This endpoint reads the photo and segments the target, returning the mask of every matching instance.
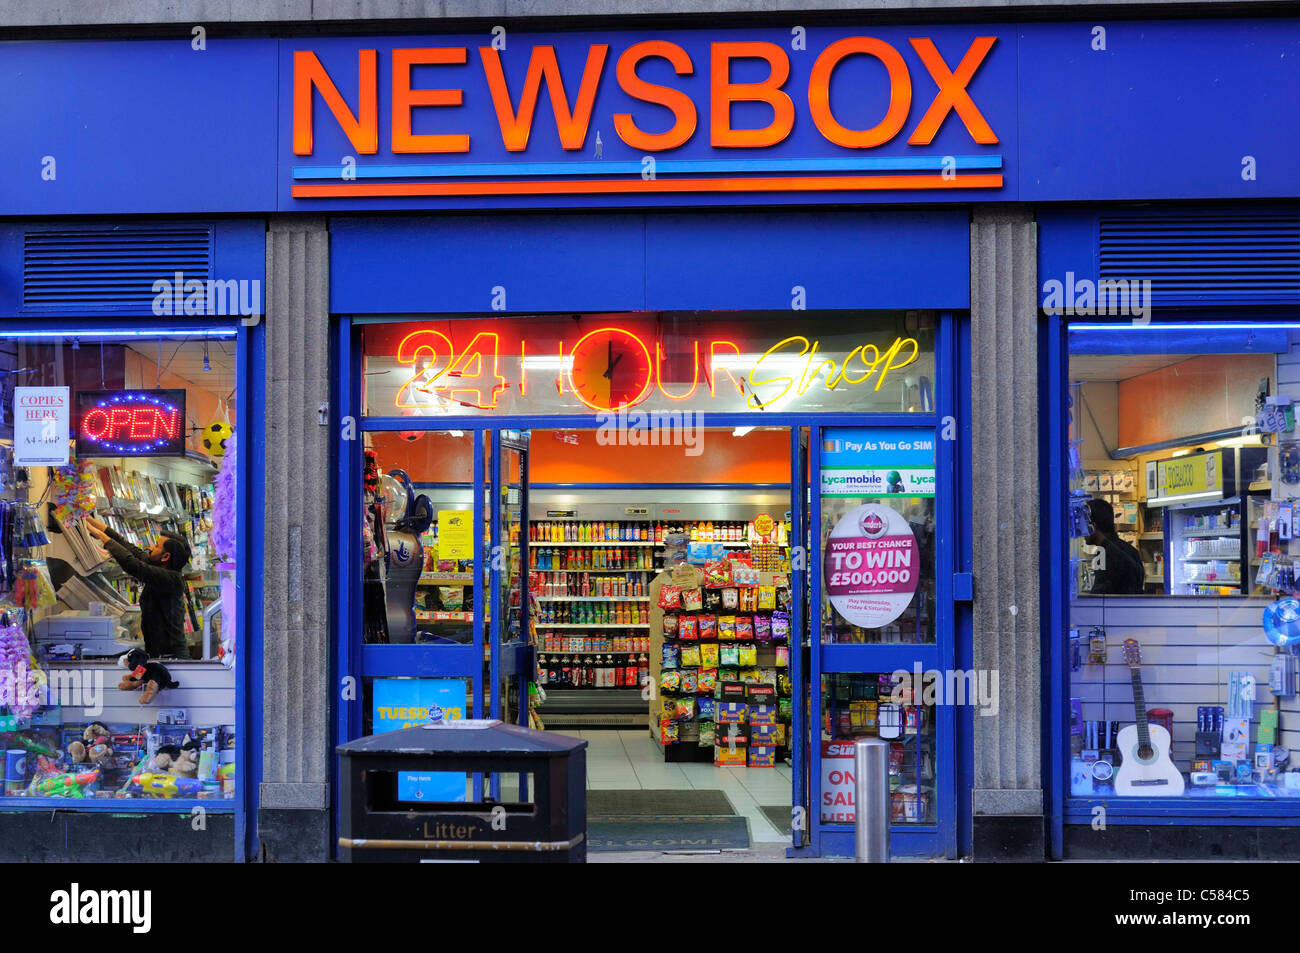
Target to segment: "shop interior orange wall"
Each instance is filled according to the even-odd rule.
[[[789,436],[786,430],[756,430],[738,438],[730,430],[703,432],[698,455],[687,455],[682,446],[601,446],[593,430],[531,432],[530,483],[659,483],[788,484],[790,477]],[[411,442],[394,433],[375,433],[368,436],[382,469],[404,468],[416,483],[470,482],[472,478],[472,436],[454,437],[438,432],[428,432]]]
[[[1275,358],[1272,354],[1237,355],[1202,355],[1119,382],[1118,392],[1119,421],[1118,445],[1122,447],[1136,446],[1241,426],[1243,417],[1254,414],[1254,399],[1261,379],[1275,380]]]

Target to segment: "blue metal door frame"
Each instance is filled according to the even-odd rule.
[[[792,784],[792,851],[799,851],[808,846],[809,820],[812,806],[809,802],[808,766],[808,726],[805,722],[808,713],[802,701],[809,689],[804,661],[805,628],[810,616],[808,605],[808,561],[791,561],[791,630],[789,638],[792,691],[791,720]],[[808,427],[792,427],[790,433],[792,469],[790,485],[791,497],[791,522],[790,545],[804,547],[809,553],[809,501],[810,439]]]
[[[865,423],[869,426],[908,426],[934,434],[936,451],[935,526],[935,642],[931,644],[891,645],[831,645],[822,643],[821,608],[822,599],[820,470],[823,428],[859,425],[842,417],[820,418],[810,427],[811,493],[809,522],[813,547],[809,560],[812,584],[810,611],[812,652],[808,686],[810,701],[808,765],[809,789],[814,795],[807,822],[811,838],[804,852],[816,855],[853,856],[853,829],[851,825],[822,823],[820,810],[822,698],[821,685],[823,674],[910,672],[918,662],[924,671],[948,671],[955,667],[957,636],[954,576],[962,560],[958,518],[970,508],[958,505],[956,476],[961,464],[962,435],[957,425],[955,376],[960,364],[956,323],[948,313],[943,314],[936,340],[936,386],[934,414],[905,415],[903,420],[875,418]],[[935,705],[936,822],[932,825],[906,824],[891,827],[892,848],[897,854],[956,857],[958,852],[956,796],[956,776],[963,770],[966,754],[957,744],[955,708],[950,704]]]
[[[812,667],[805,676],[814,709],[800,744],[793,745],[792,802],[807,809],[807,836],[796,834],[793,842],[799,854],[852,854],[852,829],[843,825],[821,825],[813,803],[820,779],[819,725],[821,673],[911,670],[913,662],[942,670],[954,667],[957,615],[953,601],[953,574],[966,557],[958,553],[957,513],[969,510],[957,502],[955,471],[963,461],[969,425],[957,425],[955,375],[960,367],[958,321],[950,312],[942,312],[937,330],[935,407],[928,413],[764,414],[763,424],[791,428],[791,516],[815,531],[819,523],[817,494],[812,494],[812,515],[795,503],[808,469],[799,470],[799,431],[808,427],[812,486],[816,486],[820,428],[828,426],[916,427],[934,432],[936,438],[936,644],[927,646],[820,646],[820,574],[812,571],[811,627]],[[336,719],[340,741],[356,737],[360,729],[360,678],[376,675],[447,676],[448,664],[469,672],[470,658],[460,658],[461,647],[360,646],[359,574],[361,433],[457,429],[475,434],[474,523],[482,527],[484,468],[495,463],[484,454],[485,434],[538,429],[597,429],[596,415],[558,415],[478,417],[415,417],[363,416],[359,389],[351,383],[361,381],[360,356],[350,318],[338,318],[336,345],[340,350],[339,366],[351,369],[350,381],[340,383],[339,425],[352,421],[352,434],[339,455],[338,485],[349,489],[339,500],[338,526],[351,538],[336,545],[343,577],[337,635],[340,677],[356,687],[355,695],[344,695]],[[937,824],[898,826],[894,832],[895,852],[928,856],[957,856],[956,775],[965,774],[969,751],[958,748],[953,709],[937,705],[936,766]],[[472,651],[477,662],[476,703],[482,704],[483,613],[476,611]],[[702,426],[720,428],[752,425],[753,417],[745,414],[704,414]],[[482,573],[475,571],[475,606],[483,606]],[[792,679],[805,677],[799,652],[792,659]],[[476,535],[476,568],[484,557],[481,532]],[[802,707],[796,703],[794,718],[802,721]],[[497,485],[499,470],[486,476]]]

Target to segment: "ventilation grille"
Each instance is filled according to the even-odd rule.
[[[154,283],[160,280],[174,282],[177,271],[186,279],[208,280],[212,270],[212,229],[205,225],[179,225],[134,228],[74,229],[35,229],[24,233],[23,310],[30,312],[117,312],[129,314],[151,314],[155,296]]]
[[[1300,216],[1222,216],[1145,218],[1101,217],[1099,240],[1099,276],[1103,279],[1130,281],[1150,280],[1155,305],[1223,305],[1229,303],[1288,304],[1300,303]]]

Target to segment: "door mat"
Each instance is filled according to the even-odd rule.
[[[669,852],[678,851],[744,850],[751,846],[747,818],[732,814],[720,815],[612,814],[588,815],[587,848],[592,852],[637,851]]]
[[[730,815],[736,813],[733,805],[722,791],[707,789],[698,790],[664,789],[596,789],[585,792],[588,818],[598,815]]]
[[[788,805],[780,805],[778,806],[761,806],[760,809],[770,823],[781,833],[786,836],[792,836],[792,808]]]

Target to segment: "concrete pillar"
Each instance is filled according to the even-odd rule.
[[[266,416],[266,488],[263,531],[265,540],[262,782],[259,789],[258,834],[264,860],[320,860],[328,858],[330,830],[329,795],[330,736],[330,590],[333,576],[330,558],[330,428],[319,423],[318,407],[330,399],[329,248],[327,222],[323,219],[278,218],[270,225],[267,242],[266,408],[252,408]]]
[[[1046,856],[1041,763],[1042,721],[1041,691],[1038,317],[1036,286],[1036,227],[1030,209],[975,210],[971,235],[971,310],[973,446],[973,511],[975,588],[973,657],[976,668],[999,672],[998,715],[974,717],[973,841],[976,859],[1040,861]]]

